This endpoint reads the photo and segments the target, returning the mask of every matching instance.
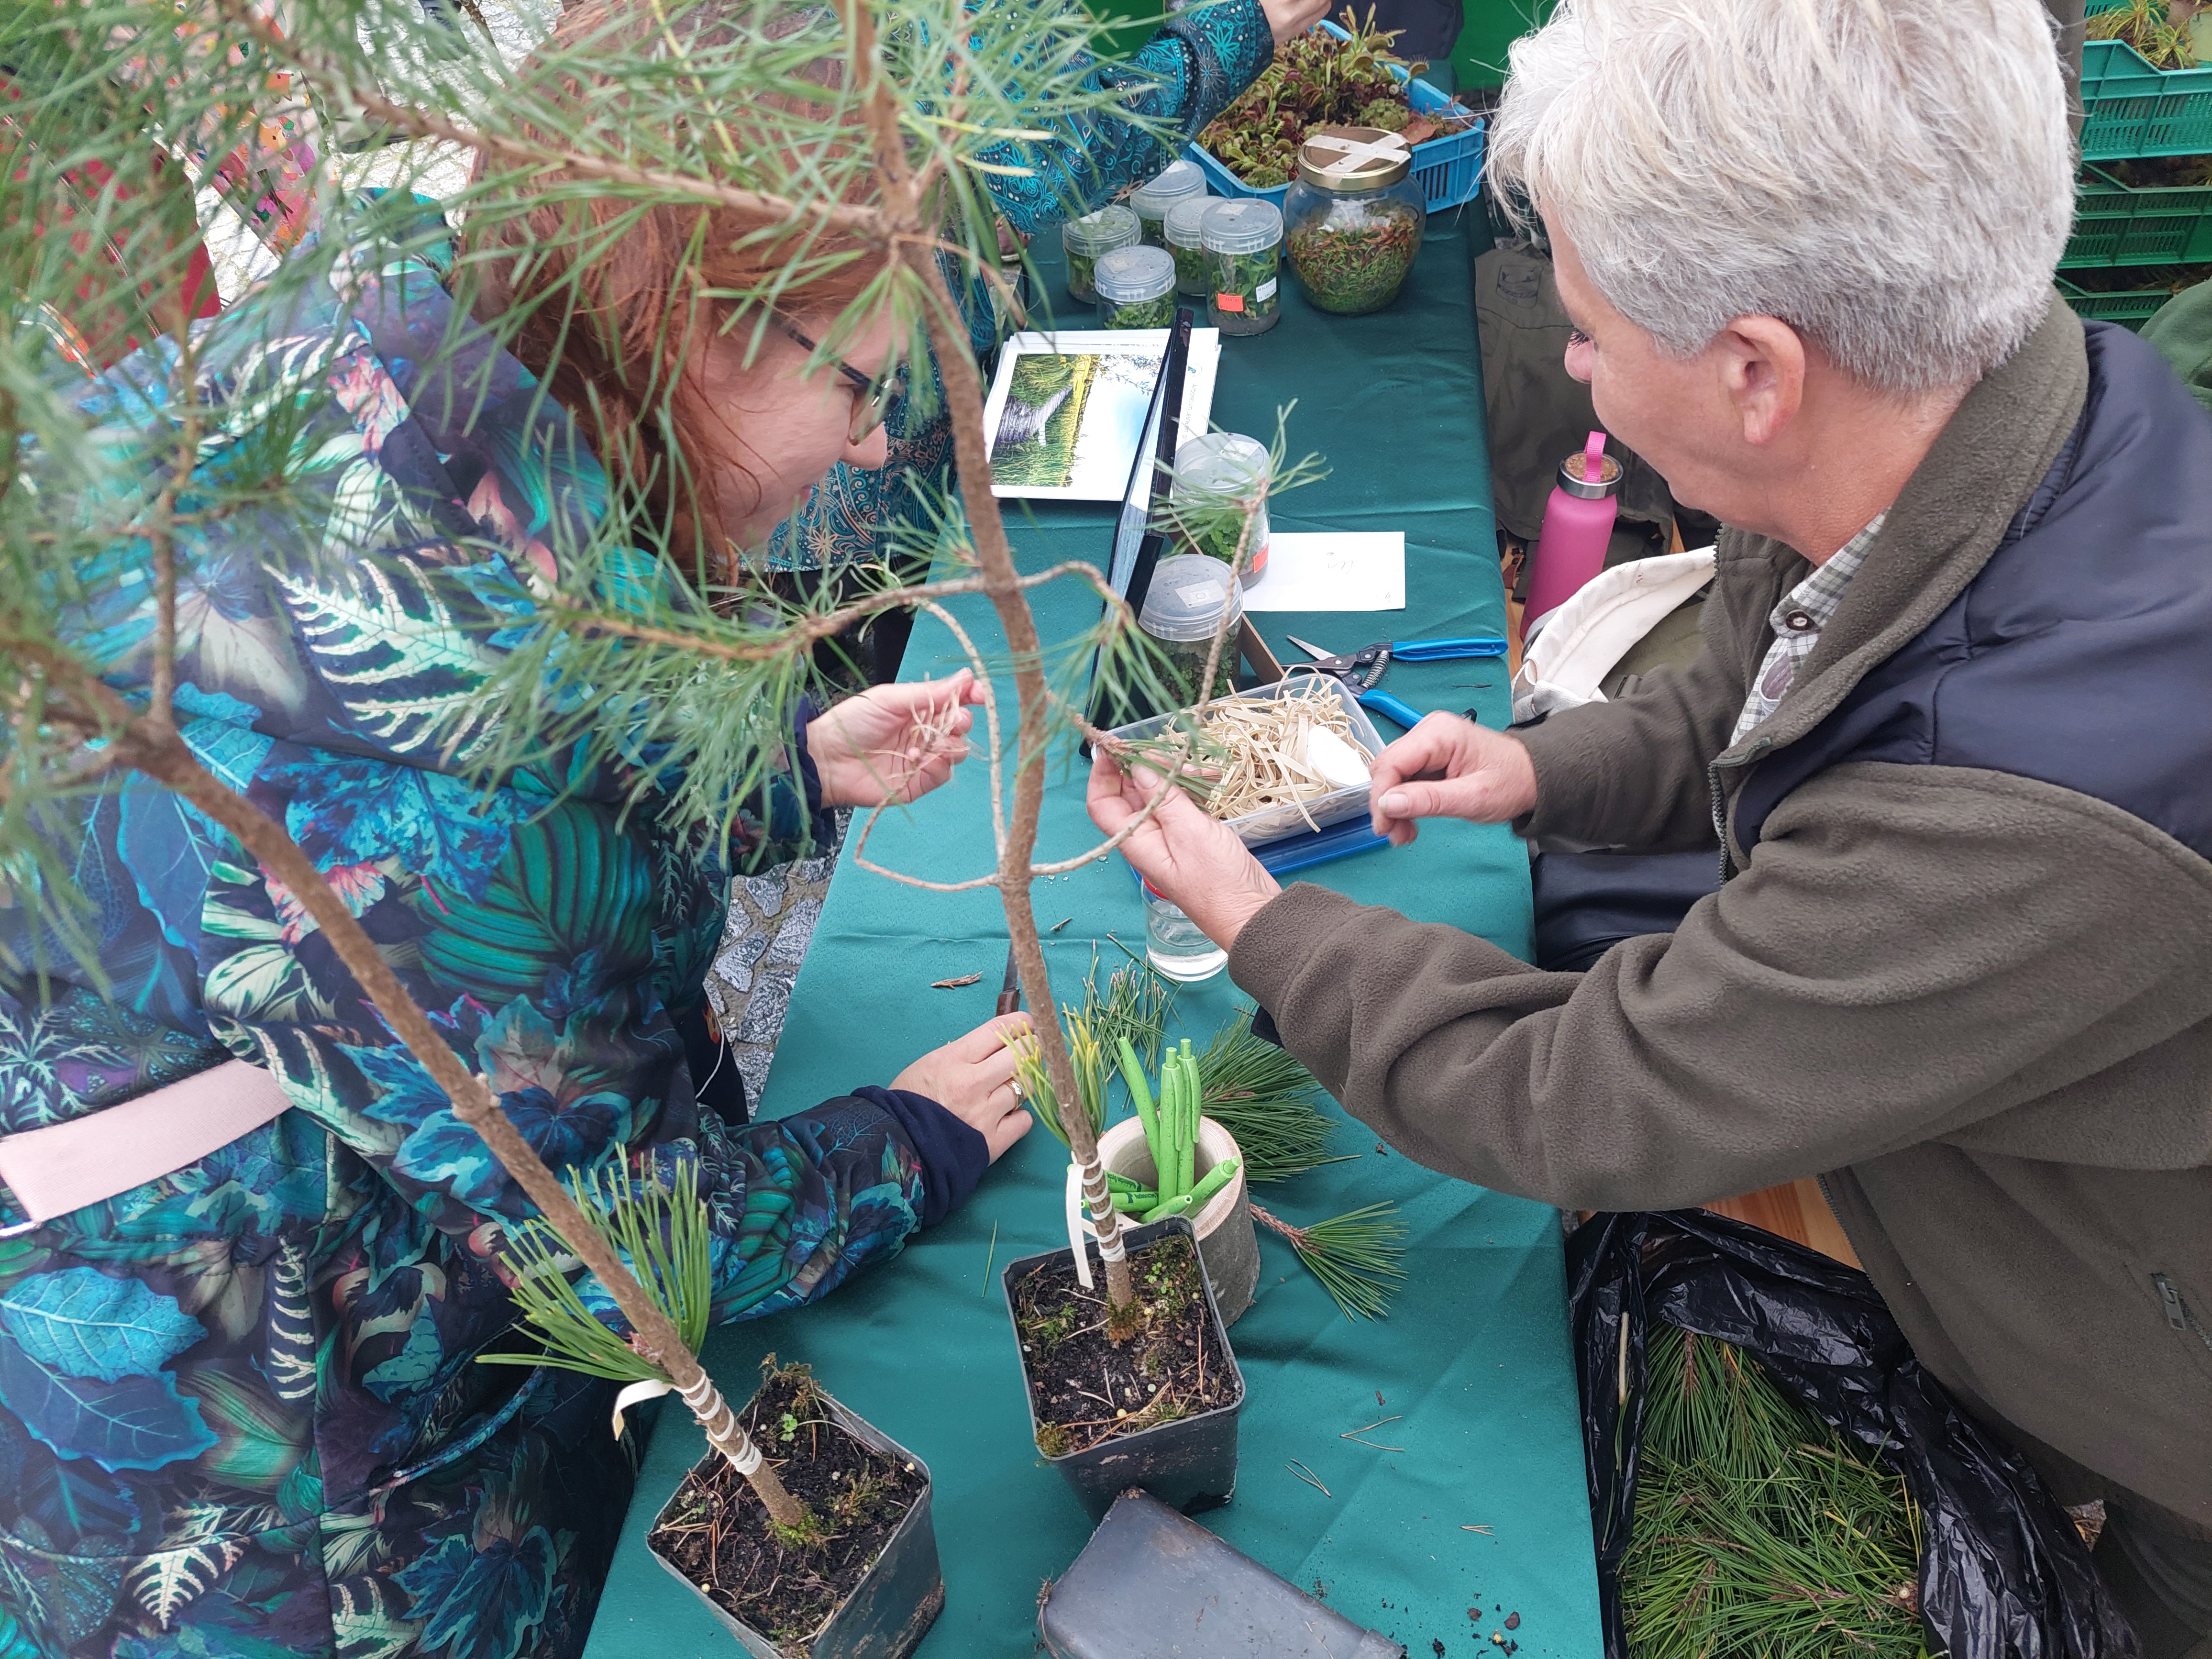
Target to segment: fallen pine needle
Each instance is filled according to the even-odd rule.
[[[1063,919],[1047,931],[1050,933],[1056,934],[1066,927],[1073,921],[1073,916]]]
[[[1493,1527],[1487,1525],[1462,1525],[1460,1529],[1487,1535],[1494,1535]]]
[[[1389,1452],[1402,1452],[1406,1450],[1404,1447],[1387,1445],[1365,1440],[1358,1437],[1356,1434],[1345,1434],[1339,1437],[1350,1440],[1354,1443],[1368,1446],[1371,1449]]]
[[[995,1245],[998,1234],[998,1224],[994,1222],[981,1287],[979,1291],[979,1298],[988,1297],[991,1268],[995,1258]]]
[[[931,982],[931,988],[958,988],[978,983],[982,976],[979,971],[963,976],[945,979]]]
[[[1297,1460],[1291,1460],[1284,1466],[1300,1479],[1321,1491],[1325,1497],[1333,1497],[1329,1491],[1307,1467]]]
[[[1374,1428],[1378,1427],[1391,1421],[1402,1420],[1402,1414],[1394,1414],[1342,1433],[1340,1438],[1349,1438],[1366,1432]]]

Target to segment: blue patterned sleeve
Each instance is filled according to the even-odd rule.
[[[709,1207],[714,1258],[713,1315],[718,1323],[765,1316],[816,1301],[871,1265],[896,1255],[920,1223],[927,1198],[924,1164],[895,1115],[867,1099],[848,1096],[783,1119],[722,1129],[710,1113],[701,1113],[702,1176]]]
[[[1167,119],[1184,138],[1194,137],[1259,76],[1273,58],[1273,35],[1259,0],[1214,0],[1172,17],[1126,63],[1097,64],[1086,85],[1132,88],[1125,105],[1133,114]],[[983,160],[1033,170],[1029,177],[993,175],[988,188],[1016,230],[1030,234],[1094,208],[1157,173],[1174,159],[1174,152],[1139,128],[1094,112],[1060,121],[1059,137],[1048,143],[1012,141],[984,152]]]

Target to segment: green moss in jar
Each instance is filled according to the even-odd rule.
[[[1292,229],[1285,240],[1289,259],[1311,302],[1318,308],[1338,314],[1358,314],[1382,308],[1394,299],[1410,270],[1420,246],[1422,228],[1416,212],[1398,204],[1387,202],[1359,215],[1326,215]]]
[[[1109,329],[1164,329],[1173,325],[1176,298],[1172,293],[1147,300],[1115,302],[1101,299],[1099,302],[1101,326]]]

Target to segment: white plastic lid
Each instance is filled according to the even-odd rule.
[[[1093,286],[1099,298],[1111,303],[1139,302],[1160,297],[1173,291],[1176,276],[1173,258],[1163,248],[1149,246],[1134,246],[1116,249],[1098,257],[1093,273]]]
[[[1249,435],[1227,433],[1211,433],[1194,437],[1179,446],[1176,453],[1174,495],[1186,496],[1199,491],[1230,494],[1242,491],[1267,477],[1270,456],[1267,447]]]
[[[1204,174],[1196,164],[1188,160],[1176,160],[1152,179],[1136,188],[1128,198],[1130,205],[1144,217],[1158,218],[1174,203],[1187,197],[1205,195],[1206,188]]]
[[[1184,643],[1209,639],[1218,624],[1225,605],[1232,619],[1242,614],[1241,593],[1225,563],[1204,555],[1185,554],[1158,560],[1139,619],[1139,628],[1152,637],[1166,642]],[[1234,641],[1224,645],[1224,659],[1233,660]]]
[[[1204,214],[1214,203],[1214,198],[1201,194],[1181,198],[1169,208],[1164,218],[1164,240],[1171,246],[1188,249],[1198,249],[1203,246],[1200,227]]]
[[[1209,204],[1201,221],[1202,246],[1206,249],[1226,253],[1256,252],[1281,242],[1283,222],[1280,210],[1271,200],[1252,198],[1224,200]]]
[[[1115,203],[1063,225],[1062,245],[1068,251],[1095,255],[1132,245],[1141,240],[1142,229],[1137,215],[1127,207]]]

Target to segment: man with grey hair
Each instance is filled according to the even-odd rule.
[[[2212,1653],[2212,425],[2149,347],[2055,306],[2050,280],[2070,222],[2072,161],[2057,56],[2037,0],[1565,0],[1549,25],[1515,47],[1491,166],[1542,216],[1576,336],[1566,357],[1609,431],[1656,465],[1678,498],[1725,523],[1698,660],[1507,736],[1435,714],[1383,754],[1374,773],[1376,827],[1403,843],[1423,817],[1457,817],[1604,848],[1689,849],[1718,838],[1722,881],[1668,933],[1625,939],[1580,974],[1540,973],[1477,938],[1302,884],[1281,891],[1229,832],[1173,791],[1122,850],[1231,953],[1230,972],[1346,1107],[1424,1163],[1501,1190],[1596,1210],[1684,1206],[1814,1173],[1922,1360],[1972,1410],[2017,1442],[2068,1503],[2105,1498],[2112,1517],[2096,1559],[2152,1659]],[[1099,766],[1091,813],[1109,830],[1129,826],[1150,789]]]

